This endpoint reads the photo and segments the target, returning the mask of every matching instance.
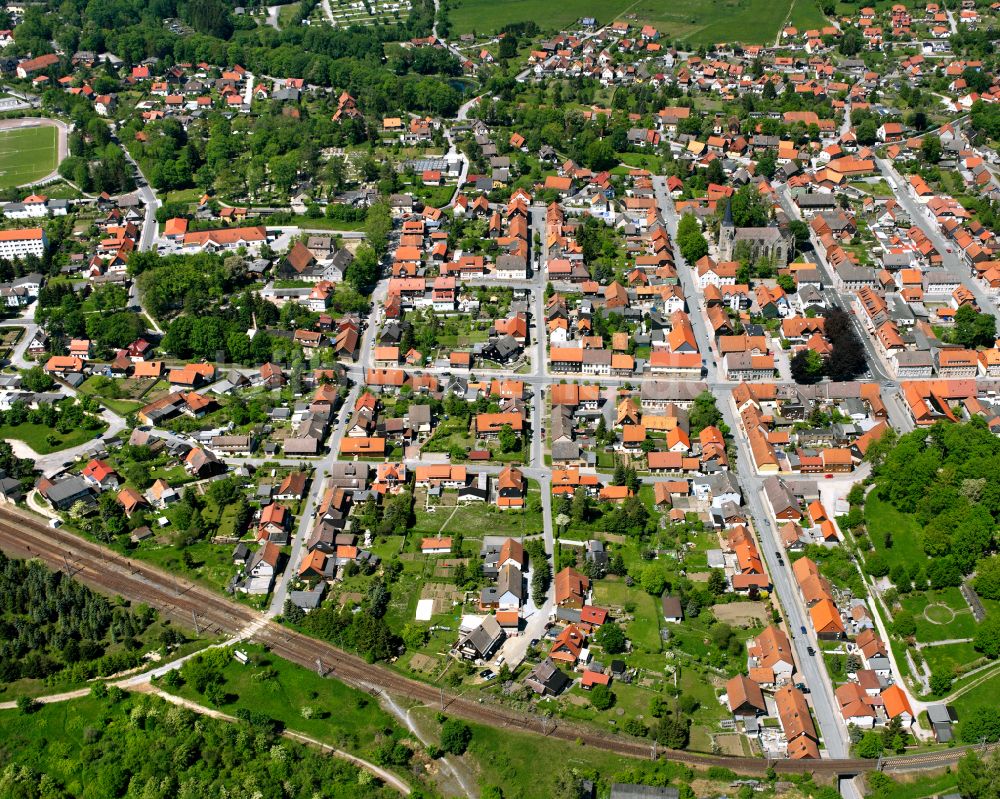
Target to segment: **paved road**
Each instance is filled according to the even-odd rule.
[[[282,613],[291,582],[296,579],[302,555],[304,544],[309,535],[315,521],[316,507],[324,489],[326,476],[337,458],[347,422],[350,418],[356,401],[360,393],[360,385],[355,384],[348,396],[338,415],[335,428],[328,442],[329,452],[316,466],[311,487],[301,511],[299,524],[291,542],[292,550],[285,568],[277,580],[267,615],[272,618]]]
[[[710,369],[708,383],[716,399],[716,403],[732,433],[738,448],[737,469],[745,500],[750,508],[763,555],[790,628],[799,663],[799,675],[811,689],[810,697],[820,734],[830,757],[841,758],[847,755],[846,731],[834,709],[833,688],[820,659],[809,656],[805,648],[811,643],[808,637],[797,633],[803,626],[810,627],[787,561],[785,567],[780,567],[774,554],[782,549],[769,514],[763,503],[763,479],[757,474],[749,444],[743,432],[731,398],[732,385],[713,378]],[[667,192],[664,178],[654,178],[654,187],[658,205],[670,232],[679,276],[690,306],[697,305],[689,314],[701,352],[711,356],[713,341],[702,313],[691,268],[683,259],[676,244],[677,217],[672,200]]]
[[[924,206],[916,201],[904,179],[890,162],[876,157],[876,164],[894,192],[896,198],[911,217],[912,222],[926,234],[941,256],[943,268],[954,277],[958,279],[972,291],[981,310],[992,314],[1000,320],[1000,311],[995,301],[989,297],[978,280],[971,279],[971,270],[954,250],[954,243],[946,240],[936,222],[930,218]]]

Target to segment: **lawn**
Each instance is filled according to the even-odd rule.
[[[421,448],[423,452],[448,452],[454,448],[465,450],[473,446],[474,440],[470,434],[468,421],[457,416],[440,422],[431,437]]]
[[[633,647],[638,651],[649,653],[658,653],[662,649],[660,635],[660,610],[657,599],[639,588],[627,586],[623,581],[606,578],[595,583],[594,590],[595,604],[604,607],[622,608],[628,603],[634,603],[635,607],[633,618],[626,627],[626,634],[633,643]]]
[[[36,126],[0,131],[0,189],[27,184],[47,176],[58,166],[57,131],[53,125],[34,125]]]
[[[38,454],[47,454],[82,445],[102,435],[107,428],[106,424],[95,430],[76,429],[63,435],[53,428],[47,426],[27,423],[15,426],[7,425],[0,426],[0,438],[5,440],[14,439],[22,441]],[[50,444],[49,436],[53,437]]]
[[[878,498],[876,492],[870,492],[865,503],[865,520],[873,546],[885,555],[891,567],[900,562],[910,568],[913,564],[926,561],[927,557],[922,548],[920,540],[920,526],[911,515],[896,510],[891,504]],[[891,535],[891,547],[884,546],[887,534]]]
[[[234,700],[220,709],[232,715],[240,708],[256,711],[283,722],[287,728],[352,751],[365,751],[380,732],[394,727],[394,721],[371,697],[336,680],[323,678],[314,672],[285,660],[256,645],[240,645],[239,649],[249,656],[250,662],[243,666],[234,657],[223,670],[224,689]],[[159,687],[201,704],[211,705],[204,697],[187,684],[171,690],[161,680]],[[311,718],[304,718],[302,708],[312,708]]]
[[[981,656],[975,649],[972,643],[961,643],[922,648],[921,652],[933,674],[945,674],[954,675],[968,670],[969,666],[977,661]]]
[[[142,408],[146,403],[138,399],[147,393],[152,386],[151,379],[117,379],[96,375],[88,378],[79,388],[80,393],[96,397],[101,403],[117,414],[125,416]]]
[[[543,528],[542,514],[527,507],[523,511],[511,510],[499,510],[496,506],[483,503],[470,503],[456,507],[438,506],[434,512],[429,513],[419,503],[415,508],[415,523],[411,530],[418,535],[436,535],[440,532],[446,535],[461,532],[465,535],[477,535],[486,534],[519,537],[541,533]],[[529,502],[532,495],[529,491]]]
[[[925,642],[974,637],[977,625],[971,612],[957,587],[935,591],[929,590],[902,597],[900,601],[903,607],[912,612],[916,621],[916,637],[918,641]]]
[[[961,739],[961,728],[962,720],[970,715],[978,708],[985,707],[995,712],[997,705],[997,697],[1000,692],[1000,673],[994,673],[992,677],[988,678],[957,698],[953,702],[949,703],[955,710],[959,720],[956,729],[956,737]],[[969,682],[975,681],[976,677],[970,677]]]
[[[353,222],[342,221],[334,219],[330,219],[324,216],[318,217],[310,217],[306,215],[293,215],[289,221],[281,223],[284,225],[296,226],[302,229],[320,229],[333,232],[340,231],[363,231],[366,224],[365,220]]]
[[[794,0],[789,19],[789,24],[798,28],[800,32],[810,29],[823,27],[829,24],[829,20],[822,12],[816,0]]]
[[[204,584],[217,591],[223,591],[237,570],[232,561],[232,546],[223,544],[213,544],[209,541],[199,541],[189,545],[182,550],[172,545],[161,546],[155,543],[144,543],[130,554],[149,563],[198,583]],[[186,564],[183,553],[188,553],[190,557]]]

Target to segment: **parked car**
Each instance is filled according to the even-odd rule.
[[[807,646],[807,651],[810,656],[815,656],[816,653],[814,648],[810,645],[811,646]]]

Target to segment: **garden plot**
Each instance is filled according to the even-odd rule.
[[[329,4],[332,14],[334,25],[342,27],[348,27],[352,25],[369,25],[377,23],[390,24],[405,20],[409,15],[411,7],[409,0],[391,0],[380,2],[376,0],[332,0]]]

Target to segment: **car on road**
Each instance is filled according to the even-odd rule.
[[[831,479],[835,476],[831,473],[828,473],[824,475],[825,480],[826,479]]]
[[[805,626],[803,625],[801,626],[800,627],[800,631],[803,635],[807,634],[807,630]]]
[[[539,638],[532,638],[529,644],[530,648],[531,647],[537,646],[539,642]]]
[[[815,656],[816,652],[814,648],[810,645],[811,646],[807,646],[807,653],[811,656]]]

